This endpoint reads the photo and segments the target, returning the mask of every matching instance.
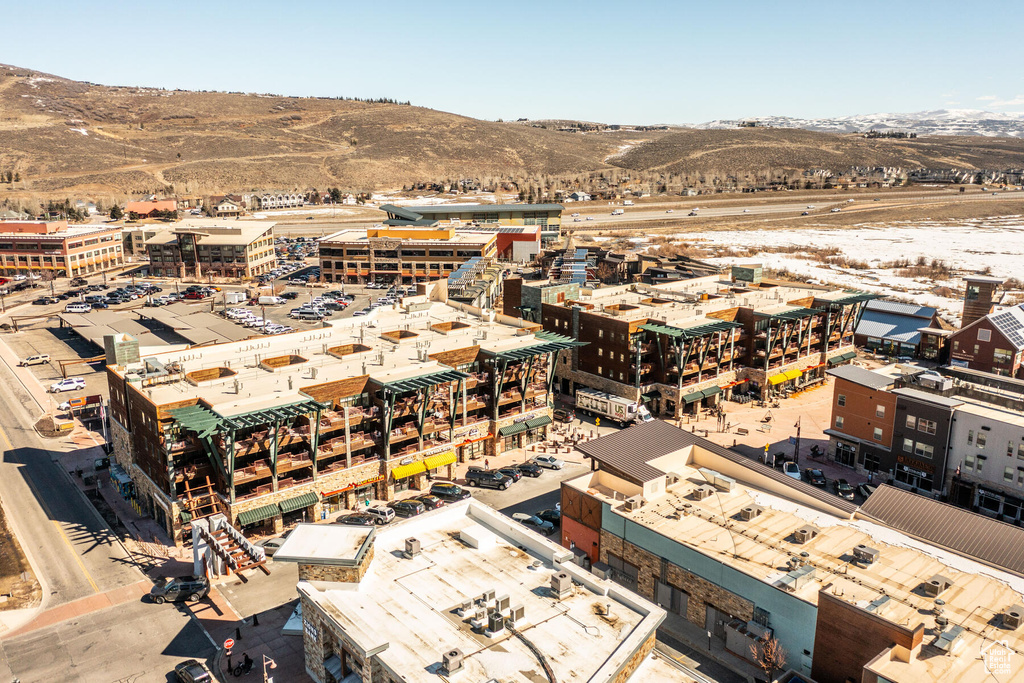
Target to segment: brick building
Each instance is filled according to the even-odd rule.
[[[829,454],[837,463],[863,471],[872,472],[887,471],[893,468],[891,453],[894,421],[896,414],[896,397],[888,391],[894,388],[896,378],[887,374],[867,370],[856,366],[848,365],[827,370],[827,374],[835,378],[830,426],[823,432],[830,437]]]
[[[251,221],[232,223],[205,221],[185,223],[181,228],[159,232],[145,242],[150,261],[149,273],[156,276],[202,279],[208,277],[248,279],[268,272],[275,267],[274,223]]]
[[[1024,379],[1024,304],[994,311],[976,319],[950,335],[950,365]]]
[[[6,276],[51,274],[55,277],[82,277],[122,267],[125,262],[120,227],[84,225],[69,226],[66,221],[0,221],[0,273]]]

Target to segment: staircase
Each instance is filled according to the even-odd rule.
[[[258,569],[268,576],[271,572],[266,566],[266,556],[263,549],[252,544],[236,529],[229,524],[224,514],[216,514],[193,522],[193,549],[196,574],[204,575],[208,566],[217,573],[234,574],[244,582],[249,581],[243,572],[250,569]]]

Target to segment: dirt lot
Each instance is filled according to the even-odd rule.
[[[37,605],[41,599],[41,588],[20,545],[8,526],[3,509],[0,507],[0,610],[20,609]]]

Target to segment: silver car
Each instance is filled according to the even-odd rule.
[[[565,464],[563,461],[552,456],[542,455],[539,456],[535,456],[531,461],[539,466],[550,469],[559,470],[563,468]]]

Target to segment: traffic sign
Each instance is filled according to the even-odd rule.
[[[234,639],[229,638],[224,641],[224,649],[230,651],[233,647],[234,643]]]

